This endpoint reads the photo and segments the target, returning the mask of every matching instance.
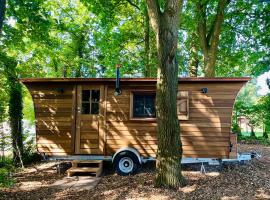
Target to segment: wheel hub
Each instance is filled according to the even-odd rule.
[[[122,172],[127,173],[133,172],[132,171],[134,167],[134,163],[132,159],[128,157],[124,157],[120,159],[119,164],[119,168]]]

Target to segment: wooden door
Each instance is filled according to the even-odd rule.
[[[104,99],[104,86],[82,85],[77,85],[77,103],[76,126],[76,131],[75,154],[92,154],[97,155],[103,153],[103,141],[104,113],[103,105]]]

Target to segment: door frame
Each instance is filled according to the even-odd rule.
[[[74,154],[83,154],[80,151],[81,141],[80,136],[81,136],[80,132],[81,124],[80,124],[82,100],[82,90],[85,89],[94,90],[92,89],[98,90],[99,88],[100,92],[99,113],[98,115],[94,115],[88,114],[90,115],[98,120],[98,124],[99,128],[98,133],[98,145],[99,153],[93,155],[100,155],[105,153],[105,128],[106,102],[105,97],[107,92],[104,84],[100,85],[96,85],[92,83],[87,83],[89,84],[77,84],[75,88],[74,101],[75,101],[75,106],[73,106],[74,110],[74,114],[73,115],[75,119],[74,122],[75,126],[74,127]]]

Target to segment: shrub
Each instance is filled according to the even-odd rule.
[[[2,157],[0,163],[0,188],[5,187],[9,187],[13,186],[15,182],[13,178],[11,176],[11,172],[14,171],[14,168],[12,164],[12,158],[10,157]]]

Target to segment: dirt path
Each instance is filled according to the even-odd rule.
[[[187,180],[187,186],[176,190],[153,188],[154,172],[154,168],[149,164],[145,166],[136,176],[122,177],[113,174],[109,174],[103,177],[95,189],[77,192],[70,190],[65,190],[57,189],[50,186],[56,181],[61,179],[66,175],[58,175],[55,171],[55,163],[42,164],[28,168],[22,173],[16,175],[17,183],[14,188],[8,189],[0,190],[0,199],[54,199],[144,199],[152,199],[156,200],[161,199],[217,199],[225,200],[238,199],[270,199],[270,161],[270,147],[265,147],[257,145],[240,145],[240,151],[256,151],[262,153],[262,158],[254,161],[244,166],[232,166],[220,170],[206,167],[207,172],[206,176],[198,171],[198,167],[184,167],[183,173]]]

